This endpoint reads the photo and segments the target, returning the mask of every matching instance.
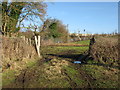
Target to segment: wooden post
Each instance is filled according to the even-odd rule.
[[[35,41],[37,52],[39,57],[41,57],[40,52],[40,37],[39,35],[37,39],[37,36],[35,36]]]

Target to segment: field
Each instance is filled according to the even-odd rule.
[[[5,89],[14,89],[14,88],[18,89],[41,88],[73,88],[88,88],[92,90],[95,88],[114,88],[115,90],[119,88],[118,75],[119,77],[119,56],[120,46],[118,41],[119,33],[116,26],[115,21],[119,18],[112,18],[116,15],[110,13],[115,13],[118,6],[117,2],[109,3],[110,2],[100,3],[83,3],[79,2],[75,3],[64,2],[58,1],[61,3],[55,2],[49,3],[45,1],[33,2],[26,1],[22,2],[12,2],[12,0],[1,0],[1,22],[2,20],[0,31],[0,58],[1,56],[0,65],[0,86]]]
[[[22,88],[69,88],[67,87],[72,88],[117,88],[118,86],[118,75],[119,69],[116,67],[111,67],[100,64],[101,65],[96,64],[96,62],[92,60],[88,60],[87,63],[77,64],[73,63],[73,61],[79,60],[79,57],[84,56],[86,51],[90,48],[88,46],[82,47],[77,47],[73,46],[69,47],[65,46],[56,46],[58,47],[52,46],[42,46],[41,49],[41,53],[43,57],[42,59],[33,62],[29,62],[27,65],[27,67],[18,74],[18,72],[13,70],[8,69],[4,74],[3,72],[3,87],[6,88],[15,88],[13,87]],[[89,41],[83,41],[81,42],[75,42],[75,44],[81,44],[85,45],[89,44]]]

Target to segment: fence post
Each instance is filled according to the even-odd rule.
[[[39,57],[41,57],[40,52],[40,37],[39,35],[37,39],[37,36],[35,36],[35,41],[37,52]]]

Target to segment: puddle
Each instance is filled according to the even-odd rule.
[[[73,63],[77,64],[81,64],[81,61],[74,61]]]

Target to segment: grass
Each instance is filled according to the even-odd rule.
[[[69,77],[70,78],[71,78],[72,83],[76,83],[77,86],[75,87],[84,87],[82,86],[86,83],[85,82],[82,78],[78,71],[79,70],[75,70],[75,67],[71,66],[66,66],[68,67],[64,67],[64,68],[66,72]]]
[[[85,71],[85,74],[87,74],[91,76],[91,77],[95,79],[96,80],[91,81],[92,86],[96,88],[117,88],[118,80],[118,75],[115,73],[119,71],[116,68],[115,71],[110,70],[107,68],[103,66],[93,65],[92,64],[97,62],[90,60],[89,59],[88,64],[83,64],[80,68],[80,70],[76,70],[75,64],[71,63],[70,65],[66,66],[63,67],[63,72],[65,72],[66,73],[64,78],[59,77],[57,78],[50,79],[46,76],[48,76],[48,74],[46,74],[44,70],[45,66],[49,68],[50,67],[50,63],[45,63],[41,66],[40,66],[36,63],[38,62],[34,60],[27,63],[26,66],[30,68],[28,68],[29,72],[28,72],[31,76],[26,79],[30,79],[30,82],[26,83],[29,84],[28,87],[33,88],[31,87],[37,88],[41,87],[53,88],[61,88],[76,87],[87,87],[87,81],[85,81],[84,76],[80,74],[80,71],[81,70]],[[46,47],[41,47],[41,52],[43,56],[48,58],[49,56],[47,54],[67,55],[72,55],[70,54],[77,55],[81,54],[89,49],[89,47],[73,47],[75,46],[67,47],[61,47],[63,46],[55,47],[48,46]],[[9,69],[5,72],[3,74],[3,85],[10,85],[10,83],[14,83],[15,79],[15,74],[16,72]],[[83,44],[87,44],[89,43],[88,39],[87,41],[83,41],[75,42],[73,43]],[[59,57],[59,58],[54,58],[57,60],[60,58],[65,60],[67,60],[67,59],[63,57]],[[76,86],[74,85],[72,84],[76,84]],[[74,60],[73,57],[72,59]]]
[[[8,85],[14,82],[15,80],[15,71],[13,70],[8,69],[7,71],[2,74],[2,83],[3,87],[4,85]]]
[[[63,88],[68,87],[72,87],[70,83],[71,81],[73,84],[76,83],[77,87],[82,87],[86,85],[84,85],[86,81],[83,80],[81,75],[80,75],[78,70],[76,70],[74,66],[70,65],[71,66],[66,66],[64,67],[65,71],[66,72],[68,76],[67,77],[68,80],[67,81],[63,79],[57,79],[54,81],[53,79],[52,82],[47,83],[45,83],[49,81],[45,79],[44,80],[40,82],[43,87],[44,87],[45,84],[47,88],[48,87],[65,87]],[[64,55],[76,55],[81,54],[89,49],[89,48],[88,46],[82,47],[68,46],[70,47],[64,46],[65,47],[59,46],[55,47],[49,46],[45,47],[42,47],[41,53],[44,55],[42,56],[49,57],[45,55],[47,54],[51,54]],[[81,43],[86,44],[84,43],[89,41],[87,41]],[[42,80],[42,79],[43,78],[39,79]],[[69,79],[70,77],[71,79],[71,80]],[[50,83],[52,84],[49,84]]]
[[[42,77],[40,80],[40,82],[39,86],[43,87],[52,88],[66,88],[70,87],[70,86],[69,82],[64,79],[60,79],[58,78],[50,80],[51,81],[43,79],[41,82]]]
[[[15,70],[14,68],[14,70],[8,69],[6,71],[2,73],[2,85],[5,86],[9,85],[10,84],[15,82],[15,80],[16,76],[20,74],[21,72],[19,70]],[[37,64],[37,60],[35,61],[34,59],[33,61],[31,60],[27,62],[25,66],[26,67],[21,67],[24,69],[27,67],[30,68],[31,68]]]
[[[2,86],[2,73],[0,73],[0,89]]]
[[[31,61],[26,64],[27,67],[32,67],[36,65],[37,63],[37,61],[33,60],[35,61]]]
[[[85,46],[87,47],[73,47],[75,46],[69,47],[56,47],[46,46],[48,47],[44,47],[40,48],[43,49],[41,51],[43,55],[46,54],[56,54],[61,53],[62,55],[63,51],[65,54],[65,52],[68,54],[72,53],[73,54],[80,54],[86,51],[86,49],[87,51],[89,47]],[[67,53],[67,52],[68,52],[69,53]]]
[[[45,68],[49,67],[48,68],[51,66],[50,63],[46,63],[42,64],[42,66],[35,66],[33,69],[32,67],[29,73],[35,72],[34,71],[34,70],[38,73],[33,73],[36,75],[38,75],[30,79],[32,80],[29,82],[27,83],[29,83],[27,87],[32,88],[47,88],[45,87],[50,88],[65,88],[70,87],[69,82],[64,79],[66,78],[62,77],[62,78],[58,76],[57,78],[49,79],[48,77],[49,75],[45,73],[44,67]]]
[[[72,42],[75,44],[87,45],[89,45],[90,41],[91,40],[86,40],[82,41]]]
[[[117,88],[118,82],[117,78],[118,80],[118,75],[114,73],[116,72],[111,71],[106,68],[102,66],[92,65],[85,65],[81,68],[89,75],[90,75],[95,79],[97,79],[95,81],[91,82],[93,86],[93,87],[98,88]]]

